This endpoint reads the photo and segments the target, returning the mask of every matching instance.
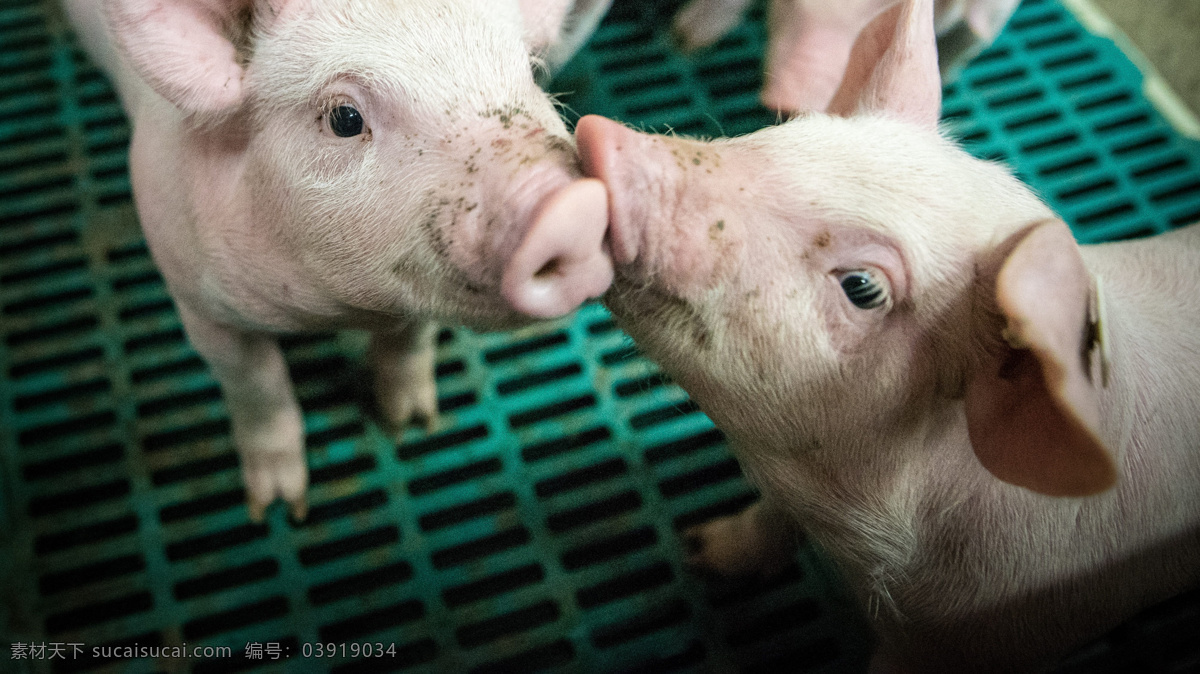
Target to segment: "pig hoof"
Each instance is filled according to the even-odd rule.
[[[259,456],[246,463],[243,468],[243,475],[246,487],[248,516],[252,522],[263,522],[266,508],[279,497],[288,504],[291,515],[297,520],[303,520],[307,515],[306,489],[308,480],[307,467],[302,454],[295,456],[279,454],[273,454],[266,457]]]
[[[705,538],[696,528],[684,533],[683,542],[686,554],[684,562],[685,569],[691,574],[707,581],[717,582],[732,577],[740,575],[718,567],[705,555]]]
[[[684,21],[676,20],[673,24],[669,34],[672,45],[676,50],[684,54],[689,54],[710,47],[720,40],[724,33],[720,32],[706,31],[703,26],[698,29],[694,26]]]
[[[293,519],[298,522],[302,522],[306,519],[307,513],[307,501],[304,495],[301,495],[298,499],[289,501],[289,511]]]
[[[686,564],[690,571],[698,575],[731,578],[757,576],[769,578],[781,572],[792,560],[789,551],[782,546],[775,546],[747,535],[736,517],[727,517],[694,527],[686,531],[683,539],[687,552]]]
[[[397,391],[392,391],[387,395],[379,395],[379,411],[385,426],[394,435],[399,435],[411,424],[421,427],[428,433],[435,431],[438,424],[438,412],[436,387],[431,381],[428,385],[403,387]]]
[[[695,572],[725,576],[738,576],[747,575],[755,570],[753,565],[733,535],[732,528],[724,518],[692,528],[685,532],[684,540],[688,553],[687,564]]]
[[[742,14],[749,2],[744,0],[715,2],[702,0],[693,0],[678,11],[673,20],[670,31],[670,36],[675,48],[684,53],[698,50],[712,46],[736,27],[742,18]]]
[[[671,46],[680,53],[687,54],[700,48],[700,45],[695,44],[692,40],[686,29],[677,24],[672,26],[669,35]]]

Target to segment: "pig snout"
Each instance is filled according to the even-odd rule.
[[[629,279],[658,279],[666,292],[684,297],[713,283],[737,264],[737,235],[732,230],[739,227],[734,205],[725,201],[729,194],[738,195],[739,187],[721,184],[725,178],[736,179],[724,164],[730,161],[716,144],[639,133],[603,117],[592,115],[582,117],[576,128],[576,141],[584,174],[602,180],[609,188],[609,245],[617,274]],[[669,227],[650,226],[650,223],[671,223]]]
[[[597,179],[582,179],[574,181],[543,199],[529,229],[503,270],[501,281],[501,294],[516,311],[537,318],[554,318],[571,312],[587,299],[601,295],[613,281],[613,268],[605,240],[608,223],[607,210],[607,188]]]
[[[467,290],[459,294],[478,314],[472,321],[490,328],[564,316],[587,300],[602,295],[612,283],[613,269],[605,239],[607,227],[607,188],[601,181],[582,177],[576,152],[565,127],[548,106],[543,115],[522,111],[486,114],[482,125],[471,119],[446,137],[437,150],[451,161],[441,165],[448,170],[424,199],[428,212],[424,235],[434,254],[445,259],[452,271],[447,277],[461,281],[444,285],[451,294],[461,287]]]
[[[576,128],[576,141],[581,163],[585,174],[601,181],[606,185],[613,185],[613,181],[624,168],[619,162],[617,155],[624,151],[635,151],[641,144],[641,139],[620,124],[603,117],[588,115],[580,119]],[[633,262],[638,252],[638,239],[631,235],[626,198],[627,190],[622,189],[608,192],[611,206],[609,217],[608,241],[615,265],[627,265]]]
[[[665,208],[669,202],[664,198],[666,188],[673,182],[658,174],[675,163],[666,161],[671,150],[667,145],[675,141],[665,137],[640,134],[614,121],[595,115],[589,115],[580,119],[576,128],[576,140],[584,175],[599,179],[609,186],[609,219],[608,240],[615,266],[625,267],[646,262],[645,222],[661,220],[648,210]]]

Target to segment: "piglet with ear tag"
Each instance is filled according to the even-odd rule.
[[[746,512],[692,529],[696,565],[724,573],[771,572],[787,562],[802,528],[838,562],[881,637],[878,671],[947,672],[1023,672],[1035,670],[1141,609],[1200,581],[1200,308],[1200,225],[1141,241],[1080,247],[1049,208],[1001,166],[970,157],[936,131],[939,98],[932,0],[908,0],[879,15],[851,49],[856,55],[828,114],[815,113],[739,138],[706,142],[642,134],[597,116],[581,118],[575,133],[585,172],[609,186],[609,241],[617,277],[605,300],[619,322],[721,428],[763,499]]]
[[[84,47],[113,80],[133,127],[129,165],[134,197],[147,243],[178,308],[183,328],[221,386],[246,485],[249,517],[258,520],[276,497],[285,500],[296,517],[304,517],[307,479],[303,421],[276,334],[353,327],[372,332],[369,351],[379,416],[388,432],[398,433],[411,421],[433,428],[438,412],[433,370],[435,321],[493,329],[566,314],[609,287],[613,271],[606,245],[605,186],[580,174],[574,144],[549,97],[535,84],[534,71],[563,62],[604,12],[610,0],[65,0],[65,8]]]

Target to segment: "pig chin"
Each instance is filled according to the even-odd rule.
[[[729,346],[729,313],[723,309],[726,288],[715,288],[694,299],[684,299],[669,289],[658,284],[631,283],[627,277],[618,277],[612,288],[604,297],[605,303],[623,329],[653,358],[662,362],[672,371],[695,372],[697,359],[723,359],[722,351]]]

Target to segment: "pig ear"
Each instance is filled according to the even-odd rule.
[[[941,85],[933,17],[933,0],[904,0],[879,15],[861,32],[852,50],[844,77],[828,108],[831,114],[846,116],[858,113],[881,113],[934,129],[938,121],[941,102]]]
[[[559,38],[561,26],[566,18],[569,3],[564,1],[548,2],[544,0],[519,0],[519,7],[524,24],[526,44],[533,53],[543,53]]]
[[[1007,326],[1003,332],[1004,349],[974,372],[968,383],[964,401],[970,442],[981,464],[997,478],[1047,495],[1080,496],[1098,493],[1114,485],[1117,476],[1114,459],[1097,434],[1100,416],[1097,391],[1090,378],[1090,354],[1093,338],[1091,315],[1093,283],[1070,231],[1060,220],[1035,225],[1013,237],[1017,240],[1002,260],[994,282],[995,302]]]
[[[119,44],[135,71],[158,93],[178,107],[188,112],[215,112],[232,108],[241,102],[243,95],[242,81],[243,71],[234,45],[229,38],[239,20],[244,20],[251,8],[251,0],[104,0],[109,24]]]

